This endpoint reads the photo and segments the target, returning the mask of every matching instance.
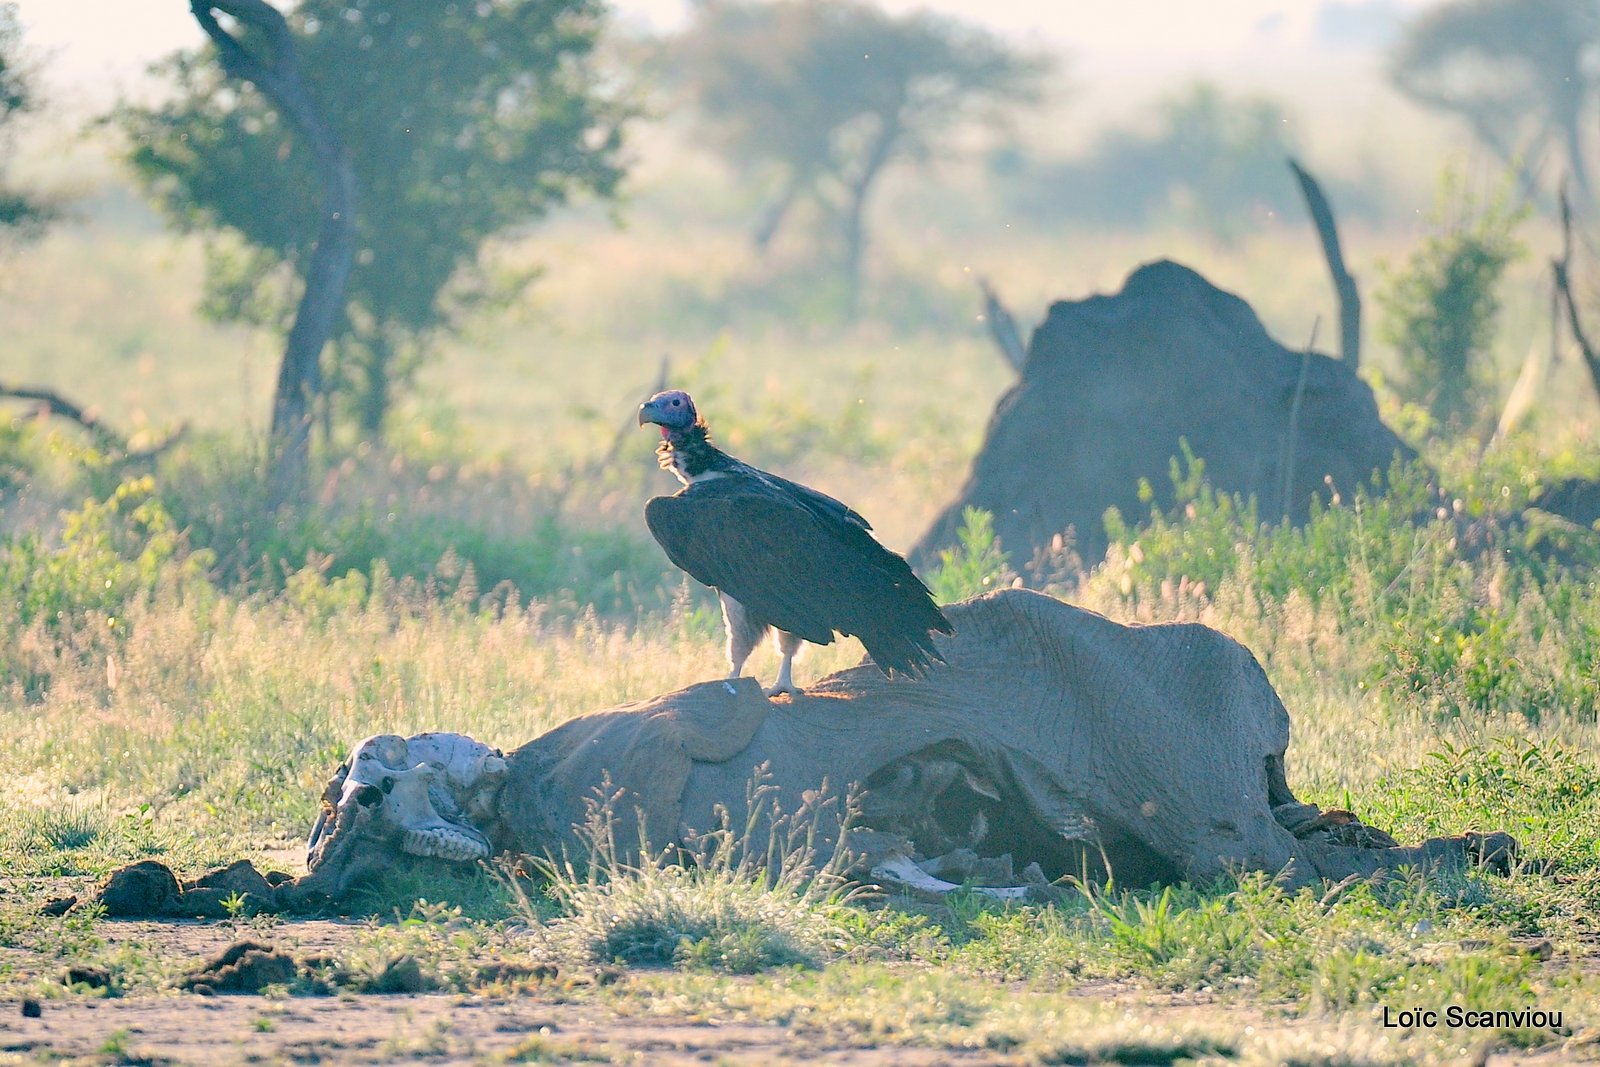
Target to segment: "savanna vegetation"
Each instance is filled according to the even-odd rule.
[[[1155,99],[1133,124],[1054,157],[1023,141],[973,144],[969,119],[999,109],[1020,129],[1072,104],[1051,65],[966,26],[849,5],[707,3],[681,37],[643,43],[603,29],[588,3],[480,3],[482,19],[560,14],[526,55],[489,48],[464,4],[411,44],[385,3],[306,3],[293,16],[309,83],[355,70],[389,100],[418,90],[422,154],[399,146],[362,107],[335,108],[365,184],[350,291],[309,406],[312,465],[303,499],[269,507],[268,408],[315,221],[272,198],[316,185],[304,149],[261,97],[223,80],[208,51],[170,59],[165,104],[123,104],[59,161],[21,151],[16,205],[76,195],[63,217],[26,235],[0,230],[4,384],[46,386],[89,406],[101,432],[0,396],[0,866],[0,991],[58,1004],[170,992],[193,961],[151,930],[42,906],[133,860],[155,857],[188,874],[241,857],[292,865],[328,775],[360,736],[454,730],[509,749],[568,718],[721,674],[723,637],[714,599],[673,570],[644,531],[639,503],[669,487],[632,412],[662,375],[694,394],[728,450],[860,504],[889,546],[905,548],[954,489],[1012,372],[983,336],[973,274],[986,273],[1028,318],[1048,299],[1111,286],[1141,259],[1169,254],[1243,294],[1290,345],[1334,315],[1281,151],[1317,153],[1317,125],[1282,134],[1290,104],[1198,85]],[[733,841],[697,866],[623,865],[600,846],[588,865],[473,870],[449,882],[396,878],[356,900],[361,922],[275,990],[289,995],[402,989],[592,1005],[638,1026],[667,1017],[782,1027],[816,1050],[863,1046],[1040,1063],[1456,1063],[1506,1050],[1556,1063],[1600,1054],[1600,531],[1541,511],[1540,493],[1566,478],[1600,478],[1600,404],[1565,332],[1552,339],[1546,258],[1558,249],[1549,191],[1478,157],[1441,161],[1394,138],[1396,173],[1334,165],[1329,190],[1362,190],[1348,238],[1371,300],[1364,374],[1420,460],[1339,494],[1296,529],[1206,485],[1203,455],[1173,457],[1176,509],[1105,516],[1112,547],[1104,560],[1028,559],[975,512],[928,582],[946,603],[1020,580],[1123,621],[1199,620],[1235,636],[1258,657],[1294,718],[1288,778],[1305,800],[1349,809],[1404,841],[1474,828],[1512,831],[1529,860],[1506,877],[1480,871],[1288,892],[1256,873],[1208,886],[1069,885],[1053,904],[1005,906],[967,891],[930,906],[836,880],[829,857],[796,852],[773,869],[742,864]],[[1515,51],[1502,107],[1466,111],[1493,156],[1498,130],[1564,137],[1567,84],[1545,86]],[[1563,1029],[1388,1030],[1383,1007],[1561,1010]],[[1390,57],[1413,96],[1429,62],[1483,40],[1441,17],[1414,23]],[[740,98],[729,54],[806,42],[795,76]],[[35,105],[13,22],[0,4],[0,137],[12,110]],[[813,113],[804,156],[776,129],[786,92],[822,93],[834,81],[861,89]],[[534,1034],[494,1055],[521,1063],[609,1057],[607,1044]],[[900,64],[857,84],[837,64],[867,34]],[[293,944],[299,924],[238,909],[229,934]],[[857,661],[850,641],[807,653],[800,682]],[[447,1028],[389,1054],[471,1056]],[[121,1033],[92,1051],[101,1061],[138,1061],[138,1036]],[[432,183],[427,166],[448,156],[471,184]],[[1532,401],[1501,418],[1519,370]],[[1498,5],[1456,0],[1460,27]],[[1121,191],[1103,219],[1071,208]]]

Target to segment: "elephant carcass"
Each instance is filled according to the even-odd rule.
[[[338,769],[324,791],[323,806],[309,837],[307,851],[308,876],[296,885],[297,892],[337,898],[355,881],[391,865],[400,854],[456,862],[485,860],[493,849],[478,825],[492,821],[493,805],[507,770],[503,753],[463,735],[451,733],[422,733],[404,739],[396,735],[376,735],[358,742],[348,760]]]
[[[1203,625],[1124,626],[1040,594],[1010,589],[947,609],[957,633],[938,643],[946,662],[922,679],[888,679],[867,665],[830,676],[792,700],[768,701],[752,678],[713,682],[570,721],[510,754],[489,821],[476,823],[486,838],[533,855],[571,850],[598,797],[610,796],[614,841],[665,847],[688,842],[723,823],[746,826],[753,778],[783,811],[814,810],[818,842],[838,841],[838,809],[816,804],[818,794],[859,790],[859,817],[845,845],[859,855],[858,874],[949,888],[959,881],[993,882],[1020,868],[1023,882],[1114,875],[1121,884],[1210,879],[1237,870],[1266,870],[1296,884],[1408,865],[1463,864],[1488,853],[1509,854],[1504,835],[1441,839],[1403,849],[1346,813],[1324,813],[1295,799],[1283,775],[1290,717],[1254,658],[1240,644]]]

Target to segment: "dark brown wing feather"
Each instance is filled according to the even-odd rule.
[[[831,643],[834,631],[859,637],[879,668],[916,674],[940,659],[928,631],[951,632],[950,625],[904,559],[881,546],[860,521],[820,509],[786,491],[785,487],[755,475],[735,474],[694,484],[674,496],[653,498],[646,506],[647,526],[673,562],[696,579],[735,598],[753,618],[817,644]]]

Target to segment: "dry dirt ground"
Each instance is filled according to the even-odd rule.
[[[535,1063],[770,1064],[909,1065],[1020,1065],[1040,1062],[1024,1055],[947,1041],[930,1047],[833,1034],[815,1024],[799,1029],[718,1017],[716,1010],[676,1015],[649,1007],[649,996],[626,996],[631,977],[625,973],[611,990],[551,986],[500,995],[429,994],[292,997],[171,993],[101,999],[76,994],[42,1001],[40,1017],[26,1018],[19,1000],[0,1001],[0,1063],[191,1064],[212,1067],[235,1064]],[[1320,1022],[1273,1016],[1254,1009],[1106,986],[1061,994],[1069,999],[1088,998],[1166,1024],[1189,1022],[1264,1032],[1351,1026],[1351,1020]],[[230,923],[101,922],[96,931],[111,943],[136,942],[191,970],[214,956],[240,935]],[[349,944],[360,924],[310,920],[280,924],[271,940],[300,956]],[[1470,1063],[1547,1065],[1600,1060],[1600,1046],[1462,1059]]]
[[[124,1050],[122,1061],[215,1065],[240,1063],[375,1064],[415,1060],[435,1064],[494,1062],[613,1062],[670,1065],[827,1063],[873,1065],[999,1064],[1013,1061],[993,1053],[950,1049],[833,1047],[775,1026],[625,1018],[591,1005],[547,1003],[531,996],[499,999],[434,995],[369,996],[265,1001],[259,996],[183,996],[47,1005],[41,1019],[22,1019],[13,1005],[0,1029],[0,1050],[39,1060],[102,1058],[109,1041]]]

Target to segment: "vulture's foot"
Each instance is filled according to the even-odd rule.
[[[791,698],[802,694],[802,690],[791,682],[781,682],[763,690],[764,694],[769,698],[788,694]]]

